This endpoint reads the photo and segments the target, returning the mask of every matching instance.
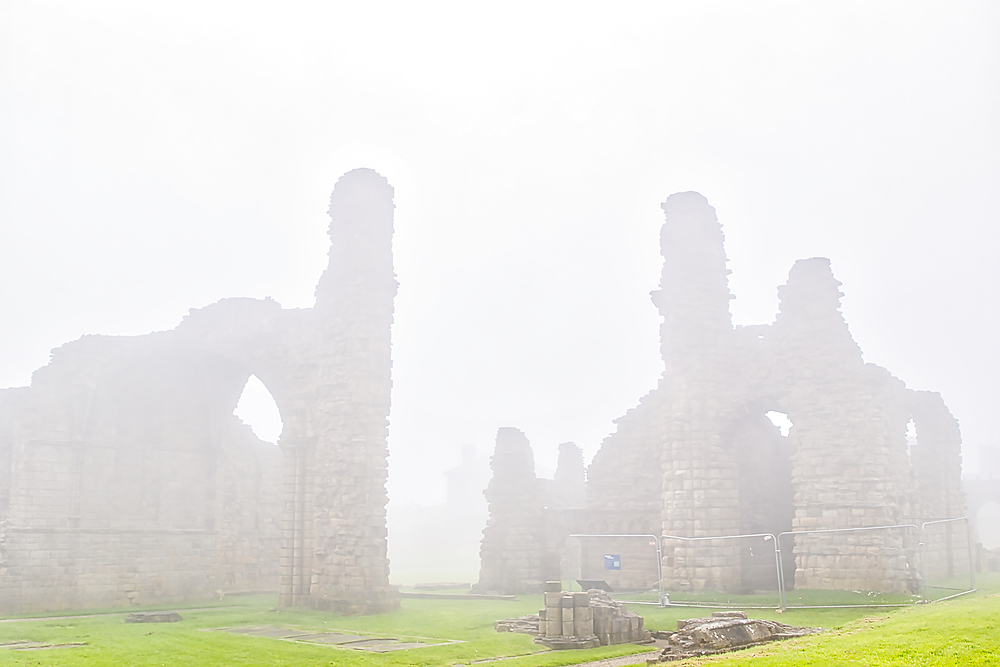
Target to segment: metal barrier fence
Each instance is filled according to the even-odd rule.
[[[973,553],[972,526],[967,516],[923,522],[921,525],[919,546],[923,591],[925,599],[929,598],[931,589],[938,590],[951,591],[952,594],[938,599],[948,599],[974,591],[976,587],[975,568]],[[962,589],[946,586],[936,586],[931,584],[932,577],[936,579],[941,576],[936,569],[941,567],[941,563],[936,563],[931,555],[942,550],[944,544],[944,578],[951,579],[958,576],[957,571],[959,565],[956,561],[954,550],[956,539],[950,529],[955,522],[965,522],[966,565],[969,575],[969,589]],[[936,534],[938,528],[944,529],[944,535]]]
[[[838,553],[843,545],[836,544],[832,539],[835,535],[854,536],[857,540],[856,544],[847,546],[859,546],[863,540],[863,536],[885,534],[894,531],[899,534],[899,547],[889,546],[888,549],[897,548],[904,551],[908,529],[912,529],[910,539],[914,551],[917,545],[915,537],[919,527],[913,524],[895,524],[897,525],[834,529],[825,529],[801,531],[786,531],[778,535],[778,548],[781,549],[781,540],[789,536],[796,537],[816,536],[818,540],[830,538],[824,546],[826,548],[817,549],[814,542],[812,552],[802,555],[806,558],[833,559],[849,559],[855,557],[853,553],[844,554]],[[870,600],[862,604],[801,604],[791,605],[795,608],[831,608],[861,606],[868,607],[888,607],[907,606],[910,602],[877,602]],[[783,588],[781,598],[781,609],[789,608],[786,592]],[[802,588],[809,590],[810,577],[805,578]],[[842,571],[848,569],[838,565],[833,565]],[[813,569],[808,563],[806,568]],[[867,545],[860,545],[866,548],[871,548]],[[798,581],[794,587],[798,590]],[[874,548],[882,548],[881,544]],[[845,582],[852,579],[844,578]],[[869,542],[874,539],[869,537]],[[852,590],[853,586],[846,590]],[[864,589],[863,585],[858,587]],[[890,533],[889,538],[893,537]]]
[[[670,606],[728,608],[771,608],[775,606],[746,600],[739,603],[697,600],[671,600],[666,585],[663,566],[665,552],[672,569],[671,581],[677,581],[676,571],[688,572],[688,584],[709,563],[726,571],[742,572],[749,562],[756,570],[754,581],[768,583],[762,574],[764,568],[774,567],[774,580],[779,608],[897,607],[948,599],[975,591],[975,571],[973,560],[971,527],[967,516],[913,524],[784,532],[775,535],[768,533],[699,537],[638,535],[634,534],[573,534],[571,538],[650,538],[655,549],[658,581],[658,601],[622,600],[634,604],[656,604],[661,607]],[[792,559],[793,555],[802,559],[794,573],[802,580],[792,587],[799,591],[798,583],[807,591],[812,568],[820,568],[837,573],[842,585],[857,583],[863,588],[865,569],[873,560],[882,564],[895,562],[897,567],[908,568],[911,563],[919,568],[922,596],[896,595],[906,600],[893,601],[892,596],[879,595],[861,602],[846,599],[844,604],[808,604],[808,599],[800,604],[788,604],[787,591],[784,558]],[[957,555],[958,539],[951,527],[958,522],[965,522],[964,554]],[[931,581],[953,584],[967,566],[970,586],[966,589],[936,584]],[[754,540],[763,543],[765,553],[773,556],[773,565],[763,560],[754,564],[754,560],[763,554],[754,554]],[[802,543],[788,545],[788,536],[818,540],[806,548]],[[833,595],[839,591],[849,598],[846,592],[823,585],[823,594]],[[713,547],[711,542],[736,541],[737,546]],[[950,595],[932,599],[932,590],[949,591]],[[666,550],[665,541],[677,542],[682,546]],[[852,590],[853,595],[864,594],[863,590]],[[809,558],[824,559],[816,563],[809,562]]]
[[[661,536],[663,541],[670,540],[679,541],[687,547],[679,556],[675,550],[673,565],[675,569],[699,569],[697,559],[706,557],[708,550],[712,549],[711,545],[701,549],[702,553],[690,553],[701,543],[737,540],[737,547],[724,547],[721,555],[713,558],[722,562],[723,566],[731,568],[735,567],[742,571],[747,561],[747,552],[739,546],[739,541],[751,540],[760,542],[765,551],[769,550],[773,553],[774,561],[773,565],[763,563],[764,567],[774,567],[774,587],[780,603],[783,595],[783,583],[781,565],[781,555],[776,537],[769,533],[760,533],[723,536],[690,537],[667,535]],[[773,608],[773,606],[754,602],[738,604],[727,602],[690,600],[669,602],[669,592],[665,603],[677,606],[723,608]],[[751,559],[755,557],[752,544],[747,549]],[[677,559],[683,559],[683,563],[678,566]],[[689,563],[690,559],[696,562]]]

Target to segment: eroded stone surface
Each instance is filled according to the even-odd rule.
[[[677,633],[656,632],[655,639],[667,641],[669,645],[662,649],[657,661],[671,661],[745,648],[767,642],[823,632],[817,628],[800,628],[772,621],[747,618],[745,612],[715,612],[711,617],[679,620]]]

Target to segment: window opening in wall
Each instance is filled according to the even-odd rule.
[[[277,444],[283,425],[277,405],[274,399],[263,383],[255,375],[251,375],[248,380],[233,414],[250,426],[256,436],[266,442]]]
[[[910,419],[907,425],[906,436],[905,435],[906,443],[906,452],[908,460],[912,461],[912,452],[913,448],[917,443],[917,432],[915,423],[913,419]]]
[[[787,437],[792,424],[787,415],[787,414],[775,411],[771,411],[766,413],[767,418],[776,426],[779,428],[782,436]]]

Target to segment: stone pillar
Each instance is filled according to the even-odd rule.
[[[387,441],[391,383],[391,328],[397,284],[392,263],[393,191],[386,180],[370,169],[358,169],[344,175],[337,183],[330,202],[330,264],[317,286],[315,308],[305,316],[311,320],[310,333],[300,339],[301,350],[290,350],[289,355],[305,385],[293,402],[304,414],[299,422],[304,436],[314,442],[310,458],[290,457],[290,465],[298,465],[296,491],[309,502],[286,499],[286,507],[305,514],[290,521],[312,535],[311,548],[297,535],[294,549],[302,549],[297,577],[309,576],[308,591],[300,578],[294,581],[303,588],[300,596],[293,596],[294,603],[346,613],[375,613],[398,607],[398,597],[389,584],[386,525]],[[282,562],[289,560],[286,547]]]
[[[866,365],[840,311],[841,292],[825,257],[797,261],[790,271],[787,284],[779,287],[780,309],[773,330],[780,350],[779,363],[791,389],[788,396],[788,414],[794,425],[789,435],[793,449],[792,483],[795,500],[794,530],[859,528],[904,523],[909,492],[899,473],[906,463],[900,459],[905,448],[905,414],[897,406],[904,391],[903,383],[875,365]],[[912,589],[916,572],[906,557],[905,530],[810,534],[795,537],[796,587],[901,592]]]
[[[734,297],[729,293],[723,232],[714,210],[700,193],[689,192],[671,195],[662,206],[666,221],[661,232],[661,250],[664,260],[660,289],[651,295],[664,320],[661,329],[661,350],[665,366],[661,389],[664,395],[662,466],[664,503],[662,525],[664,533],[686,537],[736,534],[739,528],[738,474],[734,454],[722,447],[722,423],[731,409],[734,334],[728,302]],[[721,589],[739,586],[739,553],[713,551],[707,542],[678,543],[664,559],[664,575],[668,586]]]

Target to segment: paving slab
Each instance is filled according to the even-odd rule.
[[[358,635],[331,633],[317,633],[311,634],[299,635],[294,637],[295,641],[315,643],[332,644],[342,645],[346,644],[350,644],[352,648],[359,642],[372,639],[371,637]]]

